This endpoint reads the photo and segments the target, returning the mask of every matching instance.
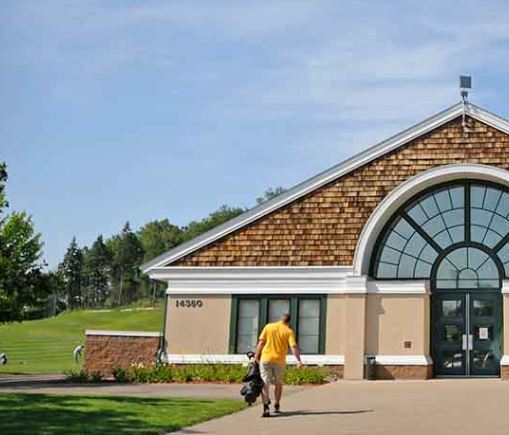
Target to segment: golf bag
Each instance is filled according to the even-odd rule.
[[[249,360],[247,375],[243,379],[243,386],[240,393],[243,396],[246,403],[251,406],[257,399],[261,393],[264,384],[260,374],[260,370],[258,362],[254,361],[254,352],[248,352],[247,356]]]

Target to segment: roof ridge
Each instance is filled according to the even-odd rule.
[[[495,128],[509,134],[509,121],[478,106],[468,102],[465,106],[460,102],[380,142],[296,185],[278,196],[260,205],[254,207],[234,218],[209,230],[193,239],[181,244],[170,250],[145,263],[140,267],[143,272],[147,272],[166,263],[175,261],[247,225],[319,188],[392,151],[454,119],[463,114],[463,106],[466,114]]]

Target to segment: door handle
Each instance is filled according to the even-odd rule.
[[[462,337],[462,350],[465,351],[468,349],[467,334],[463,334]]]

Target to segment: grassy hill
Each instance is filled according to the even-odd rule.
[[[5,352],[9,359],[8,365],[0,366],[0,375],[6,373],[60,373],[66,370],[79,368],[79,364],[75,363],[72,354],[74,347],[84,343],[85,338],[84,333],[86,329],[117,330],[160,331],[162,327],[163,307],[157,307],[153,310],[142,310],[124,311],[119,309],[110,311],[89,311],[85,310],[65,313],[53,318],[0,325],[0,353]]]

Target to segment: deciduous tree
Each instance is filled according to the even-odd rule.
[[[49,292],[48,281],[43,272],[42,249],[43,245],[40,234],[35,231],[31,217],[26,212],[13,212],[8,215],[4,214],[8,205],[5,195],[5,184],[7,180],[7,172],[5,163],[0,163],[0,323],[3,322],[23,319],[26,312],[34,305],[40,302]]]

